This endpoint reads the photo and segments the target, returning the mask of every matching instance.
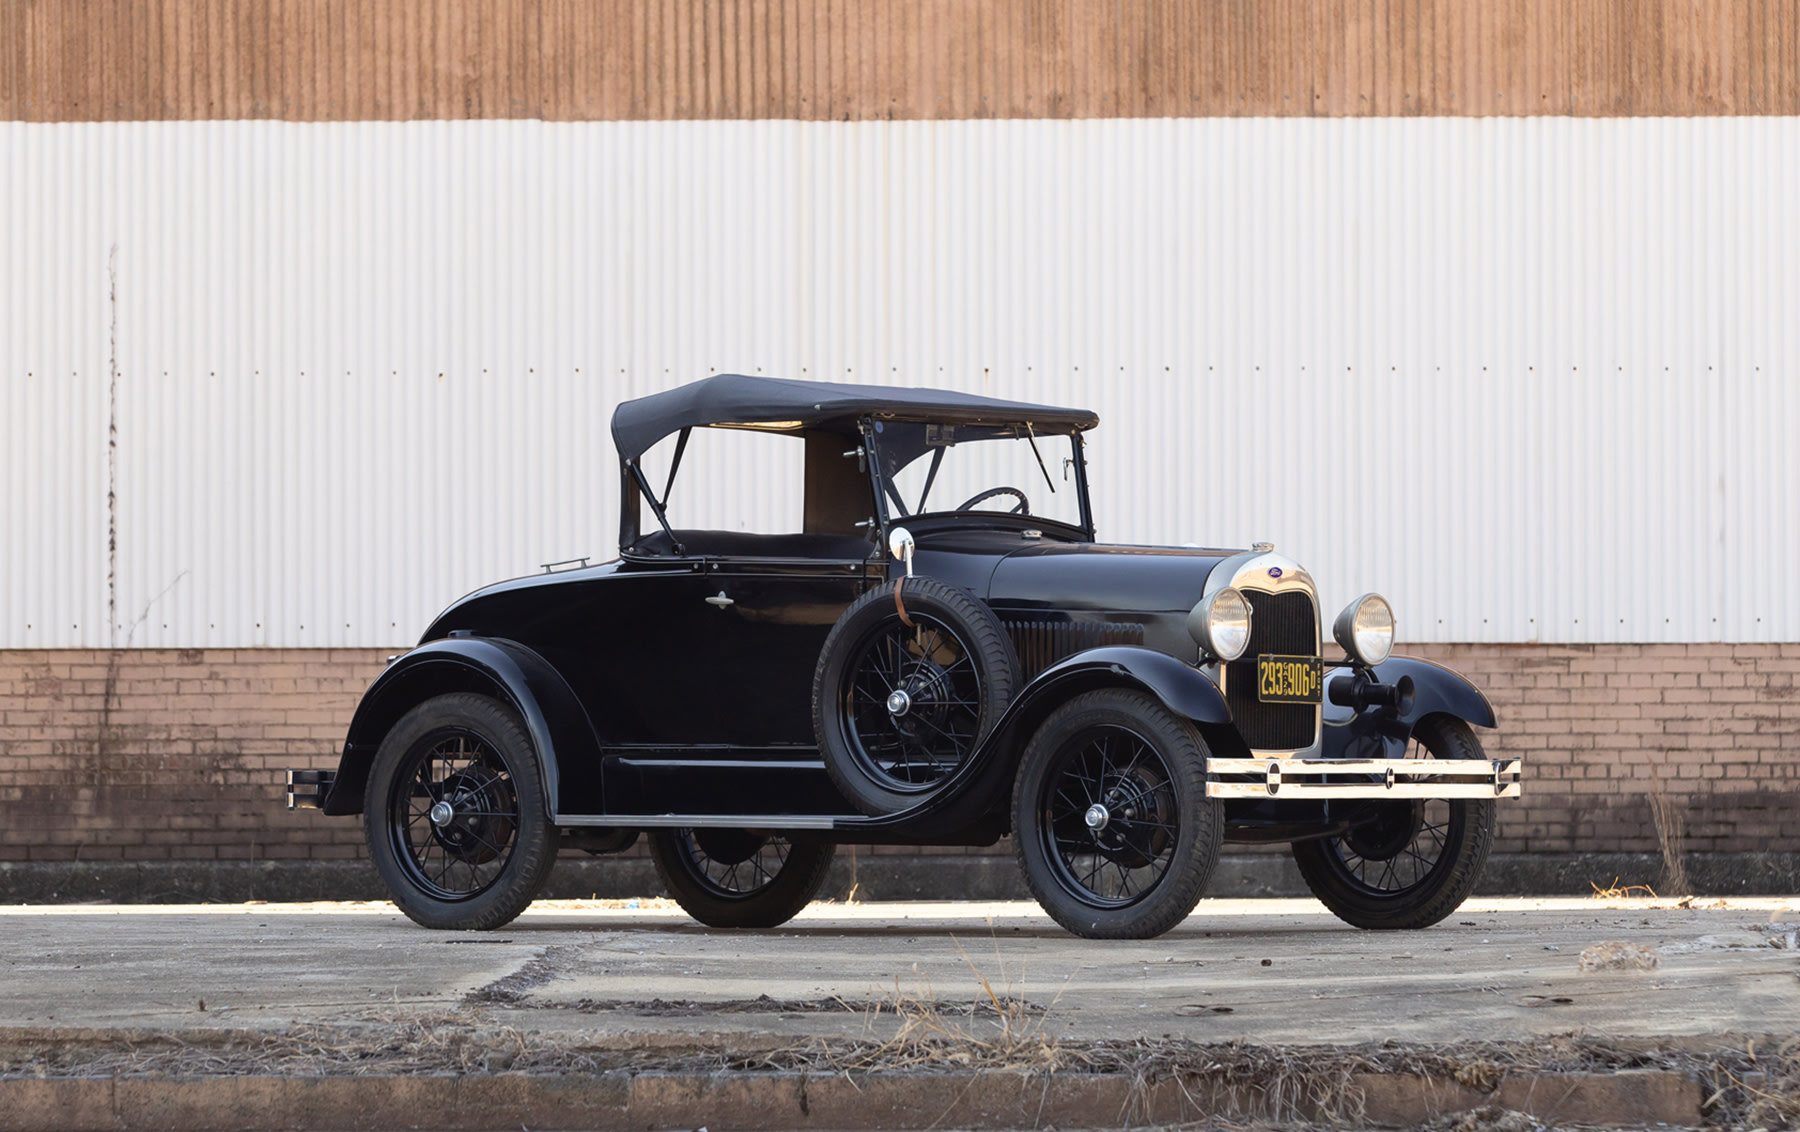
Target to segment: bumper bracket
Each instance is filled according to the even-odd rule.
[[[328,770],[288,769],[286,773],[287,790],[286,797],[287,809],[291,811],[300,808],[322,809],[335,781],[336,772]]]

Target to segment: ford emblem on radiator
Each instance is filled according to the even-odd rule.
[[[1270,567],[1267,572],[1269,577],[1274,578],[1280,578],[1283,573],[1282,569],[1279,567]]]

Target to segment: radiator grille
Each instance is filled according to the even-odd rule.
[[[1023,678],[1029,681],[1057,661],[1080,651],[1110,645],[1141,645],[1145,638],[1141,624],[1106,622],[1062,622],[1006,619],[1005,623],[1018,657]]]
[[[1235,723],[1251,750],[1290,750],[1310,747],[1316,739],[1317,708],[1313,705],[1263,703],[1257,698],[1255,659],[1260,654],[1305,656],[1318,655],[1318,628],[1313,600],[1305,593],[1270,594],[1246,590],[1245,596],[1252,606],[1252,637],[1242,660],[1227,665],[1225,694]]]

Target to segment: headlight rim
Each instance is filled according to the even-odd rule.
[[[1241,590],[1234,586],[1226,585],[1205,595],[1189,613],[1188,628],[1190,635],[1207,655],[1223,663],[1230,663],[1239,659],[1247,652],[1251,637],[1253,609]],[[1223,611],[1217,609],[1221,600],[1234,600],[1242,610],[1242,639],[1235,650],[1221,649],[1218,634],[1222,631],[1228,631],[1218,618]]]
[[[1376,667],[1391,658],[1397,635],[1397,623],[1391,602],[1378,592],[1368,592],[1353,600],[1340,612],[1333,625],[1333,638],[1356,664],[1363,667]],[[1386,622],[1385,647],[1378,656],[1372,656],[1359,646],[1357,627],[1358,620],[1365,607],[1376,603],[1385,612]],[[1365,627],[1364,634],[1371,633]]]

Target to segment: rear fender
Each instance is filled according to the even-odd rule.
[[[1359,712],[1327,703],[1322,757],[1395,758],[1404,756],[1405,747],[1418,723],[1432,714],[1445,714],[1483,728],[1497,727],[1497,715],[1485,694],[1464,676],[1444,666],[1416,658],[1395,657],[1372,669],[1382,684],[1397,684],[1403,676],[1412,679],[1413,695],[1401,708],[1366,708]]]
[[[326,814],[360,814],[369,771],[380,743],[400,717],[426,699],[448,693],[471,692],[496,698],[517,712],[531,740],[545,788],[546,815],[553,818],[560,810],[565,781],[570,775],[598,786],[599,744],[584,707],[555,668],[528,647],[504,639],[473,637],[435,640],[405,654],[386,669],[364,695],[353,717],[335,781],[323,807]]]

